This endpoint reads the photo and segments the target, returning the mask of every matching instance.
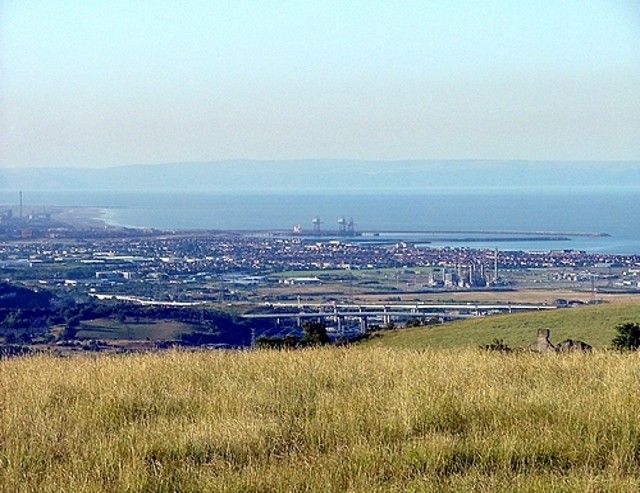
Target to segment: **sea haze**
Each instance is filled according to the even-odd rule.
[[[356,161],[334,160],[294,160],[290,161],[229,161],[205,163],[180,163],[157,165],[137,165],[106,168],[8,168],[0,169],[0,189],[13,190],[80,190],[202,192],[291,192],[328,190],[348,192],[359,191],[393,191],[445,189],[492,189],[511,190],[521,188],[594,187],[614,187],[640,186],[640,162],[542,162],[520,161]]]
[[[524,241],[497,242],[490,240],[469,243],[435,241],[432,245],[460,245],[508,249],[540,250],[569,248],[612,253],[640,254],[640,187],[545,188],[524,188],[513,191],[490,189],[448,189],[364,192],[348,191],[281,193],[274,192],[212,193],[129,192],[25,191],[26,210],[46,205],[81,206],[97,207],[105,210],[104,218],[115,224],[173,229],[288,229],[297,224],[311,230],[311,219],[317,215],[323,220],[325,229],[336,229],[338,217],[353,217],[357,229],[490,230],[580,232],[608,232],[612,237],[574,237],[569,241],[540,242]],[[15,204],[18,200],[16,191],[1,191],[0,204]],[[408,234],[407,239],[420,242],[420,237]]]

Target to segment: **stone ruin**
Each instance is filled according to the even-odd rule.
[[[537,333],[536,341],[530,346],[530,349],[535,352],[539,352],[541,353],[545,352],[554,351],[555,349],[554,345],[550,341],[550,329],[539,329]]]
[[[592,346],[582,341],[570,339],[561,342],[556,346],[553,345],[550,340],[550,329],[546,328],[538,330],[536,340],[529,348],[532,351],[541,353],[553,351],[562,352],[572,352],[576,351],[589,352],[592,350]]]
[[[582,341],[576,340],[568,339],[556,345],[556,351],[561,352],[571,352],[576,351],[589,352],[593,349],[592,346]]]

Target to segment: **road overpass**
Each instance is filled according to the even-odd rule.
[[[331,319],[337,324],[338,332],[342,330],[345,319],[355,319],[359,321],[362,333],[366,331],[370,319],[381,319],[383,324],[389,324],[392,319],[427,318],[439,318],[445,320],[465,319],[477,317],[492,313],[510,313],[514,311],[523,311],[556,309],[554,305],[516,304],[458,303],[394,303],[390,304],[364,303],[326,303],[277,302],[264,304],[272,311],[266,312],[245,314],[241,317],[248,319],[258,319],[275,320],[279,323],[283,319],[293,319],[299,327],[304,319]]]
[[[272,302],[263,304],[265,307],[278,309],[281,308],[295,308],[299,310],[316,310],[320,311],[351,310],[356,311],[365,310],[386,311],[390,310],[401,311],[410,311],[413,313],[420,313],[424,311],[437,310],[467,312],[506,312],[557,309],[556,305],[541,304],[505,303],[426,303],[422,302],[414,303],[325,303],[303,302]]]

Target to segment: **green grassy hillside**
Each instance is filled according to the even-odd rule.
[[[490,316],[476,319],[452,322],[433,327],[410,329],[403,329],[382,333],[364,342],[364,345],[405,348],[419,348],[432,347],[447,348],[469,346],[477,346],[489,343],[496,339],[502,339],[511,347],[521,347],[533,342],[537,328],[550,328],[553,343],[569,338],[582,340],[596,347],[608,347],[614,335],[616,325],[626,322],[640,322],[640,303],[623,303],[607,305],[587,306],[554,310]]]

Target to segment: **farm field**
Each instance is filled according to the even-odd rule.
[[[55,358],[48,355],[0,360],[0,492],[106,491],[322,492],[331,491],[378,492],[431,491],[519,491],[634,492],[640,489],[639,354],[598,351],[591,354],[496,354],[473,349],[412,351],[358,346],[290,351],[200,352],[172,352],[114,356]]]
[[[77,336],[78,338],[91,339],[100,339],[104,340],[119,339],[152,340],[152,341],[176,339],[183,333],[188,333],[193,331],[193,326],[188,324],[170,320],[166,320],[144,319],[137,322],[133,320],[121,321],[109,318],[105,318],[87,321],[83,321],[80,325]]]
[[[591,292],[565,289],[524,289],[497,291],[491,290],[420,293],[398,293],[397,297],[402,301],[446,302],[523,303],[540,304],[553,304],[557,299],[578,300],[589,303],[593,297]],[[609,303],[623,303],[640,302],[640,294],[634,293],[597,293],[597,300]],[[372,302],[377,301],[384,301],[385,297],[378,295],[369,295],[358,296],[358,301]]]

